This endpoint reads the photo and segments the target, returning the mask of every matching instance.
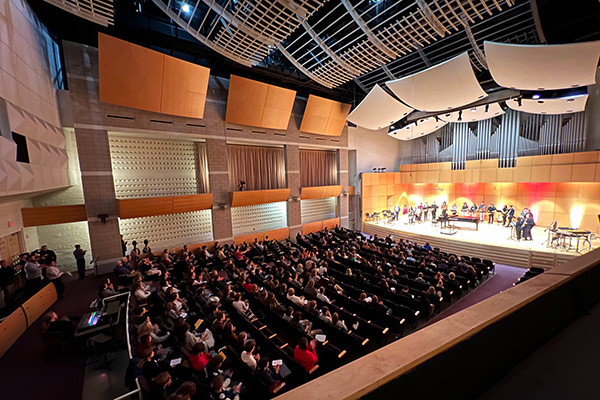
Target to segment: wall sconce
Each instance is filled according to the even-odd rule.
[[[296,196],[295,196],[291,199],[295,202],[299,201],[299,198]]]
[[[345,197],[349,196],[348,195],[348,192],[346,191],[345,191],[341,194]]]
[[[100,220],[102,224],[106,224],[106,221],[109,215],[107,214],[98,214],[97,216]]]

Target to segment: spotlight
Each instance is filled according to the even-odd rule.
[[[533,95],[532,98],[533,99],[537,100],[538,99],[541,97],[539,93],[538,95],[537,93]]]
[[[488,111],[489,113],[489,109],[490,105],[488,104],[486,104],[485,109],[486,114]]]
[[[458,114],[458,118],[457,121],[462,121],[462,110],[460,110]]]
[[[190,11],[190,7],[189,5],[184,3],[182,6],[182,11],[185,13],[189,13]]]
[[[522,105],[522,98],[517,98],[519,99],[516,99],[518,106],[521,107]]]
[[[394,130],[395,128],[394,124],[393,126],[392,124],[391,129]]]

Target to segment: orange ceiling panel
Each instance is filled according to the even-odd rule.
[[[193,118],[203,118],[209,79],[210,69],[172,57],[165,56],[161,108],[161,112],[165,114],[176,115]]]
[[[300,131],[310,133],[331,136],[340,136],[346,122],[346,118],[352,105],[331,100],[310,94],[301,124]]]
[[[160,112],[161,106],[164,63],[165,56],[155,51],[100,33],[98,34],[99,61],[100,100],[104,102],[114,104],[156,112]]]
[[[291,115],[296,93],[295,91],[270,85],[269,84],[261,122],[261,127],[265,128],[287,130]]]

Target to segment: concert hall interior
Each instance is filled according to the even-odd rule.
[[[600,178],[600,1],[587,0],[0,0],[0,400],[59,399],[107,400],[420,399],[597,399],[595,373],[600,367]]]

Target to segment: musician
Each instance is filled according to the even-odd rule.
[[[422,209],[423,213],[422,215],[423,217],[423,221],[427,221],[428,220],[428,216],[429,208],[428,202],[425,202]]]
[[[515,210],[513,207],[513,205],[510,205],[506,216],[506,221],[507,221],[505,226],[509,226],[513,219],[515,214]]]
[[[434,200],[432,204],[430,207],[431,211],[432,221],[435,221],[436,219],[437,210],[438,206],[436,204]]]
[[[474,202],[473,204],[470,208],[469,210],[472,216],[476,216],[475,215],[477,212],[478,208],[476,204]]]
[[[458,209],[456,203],[453,203],[452,207],[451,208],[451,214],[454,216],[456,216],[458,212]]]
[[[490,203],[490,204],[487,209],[488,215],[488,220],[489,224],[493,224],[494,220],[494,216],[496,209],[494,205],[494,203]]]
[[[501,213],[502,217],[502,225],[505,226],[506,226],[507,217],[508,213],[508,208],[506,204],[505,204],[502,209]]]
[[[526,217],[523,225],[522,234],[523,239],[526,240],[532,241],[533,240],[532,236],[531,231],[535,224],[532,213],[528,213]]]
[[[415,220],[415,208],[414,210],[412,206],[409,207],[408,212],[409,224],[414,224]]]
[[[463,216],[466,216],[469,211],[469,207],[467,203],[468,202],[464,202],[462,207],[461,210]]]
[[[423,211],[424,207],[421,207],[416,210],[415,215],[416,221],[420,223],[423,219]]]
[[[515,226],[516,236],[518,241],[520,241],[523,231],[524,220],[520,215],[517,219]]]
[[[484,202],[485,201],[482,201],[479,207],[480,220],[483,224],[483,222],[485,219],[486,206]]]
[[[446,202],[447,201],[443,201],[443,202],[441,206],[441,214],[443,217],[447,217],[448,207],[448,206]]]
[[[399,218],[399,214],[401,210],[398,204],[396,204],[394,208],[395,218],[395,219],[397,222]]]

